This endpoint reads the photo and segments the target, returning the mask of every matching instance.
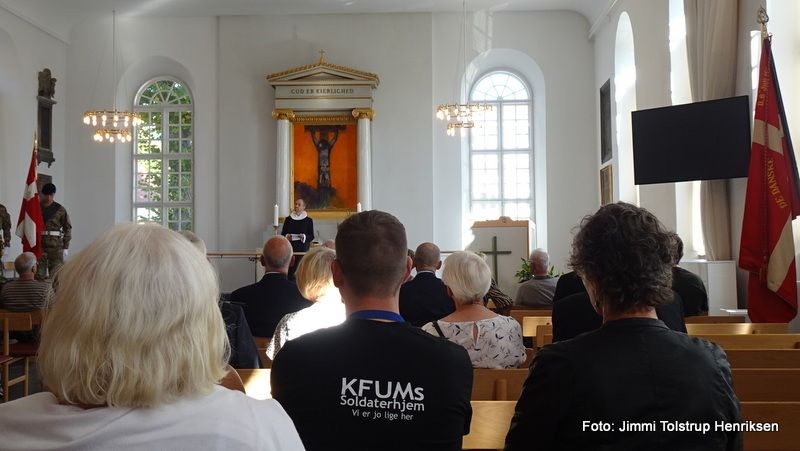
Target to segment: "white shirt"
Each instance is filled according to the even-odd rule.
[[[266,353],[273,360],[275,355],[286,342],[306,334],[324,328],[331,327],[341,324],[346,318],[345,306],[342,302],[338,289],[333,288],[320,298],[312,305],[299,311],[287,314],[281,320],[276,327],[273,338],[267,348]]]
[[[87,409],[59,404],[51,393],[43,392],[0,405],[0,450],[149,450],[179,451],[200,450],[283,450],[300,451],[304,449],[293,423],[280,405],[275,400],[255,400],[239,392],[216,386],[212,393],[200,397],[181,400],[154,408],[97,408]]]

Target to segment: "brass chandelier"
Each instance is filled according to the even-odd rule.
[[[116,55],[116,11],[112,9],[112,55],[113,77],[112,87],[113,101],[113,108],[110,110],[93,110],[85,112],[83,118],[83,123],[96,129],[93,138],[95,142],[131,142],[132,138],[131,127],[136,127],[142,123],[141,118],[135,113],[128,111],[118,111],[116,105],[116,94],[115,87],[117,82],[116,71],[117,66]]]
[[[436,118],[447,121],[447,136],[455,136],[455,129],[469,129],[475,127],[474,115],[481,114],[492,110],[494,108],[490,104],[482,103],[469,103],[466,75],[466,54],[467,42],[466,33],[467,25],[466,0],[463,0],[462,5],[463,14],[462,21],[463,73],[463,97],[466,103],[461,103],[457,102],[450,104],[442,104],[437,107],[436,112]]]

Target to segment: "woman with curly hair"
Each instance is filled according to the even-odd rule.
[[[593,306],[603,317],[602,328],[546,347],[537,354],[519,400],[506,441],[506,450],[530,449],[532,442],[541,450],[651,449],[666,450],[690,449],[721,450],[742,449],[741,433],[702,429],[705,424],[740,422],[739,403],[733,391],[730,366],[722,349],[714,343],[670,330],[656,315],[655,307],[672,301],[671,281],[672,239],[657,218],[646,210],[629,204],[619,203],[604,206],[596,214],[584,218],[572,246],[571,265],[583,279]],[[679,432],[670,428],[676,421],[688,427]]]

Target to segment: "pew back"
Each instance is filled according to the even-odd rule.
[[[800,403],[794,402],[741,402],[742,419],[762,423],[777,423],[779,428],[777,431],[765,432],[744,432],[744,449],[750,451],[787,451],[791,450],[796,451],[800,445]]]
[[[775,402],[800,402],[800,369],[749,369],[733,368],[732,373],[735,392],[740,401]]]
[[[515,401],[519,398],[524,383],[528,375],[528,369],[483,369],[477,368],[473,370],[473,382],[471,400]]]
[[[271,382],[270,384],[271,369],[236,369],[244,385],[245,393],[249,396],[256,399],[271,399]]]
[[[537,336],[537,327],[544,325],[552,325],[552,316],[524,316],[522,324],[522,337],[533,337]]]
[[[714,342],[726,350],[731,349],[796,349],[800,348],[800,334],[757,334],[741,335],[705,334],[697,334],[696,336]]]
[[[686,324],[703,323],[745,323],[747,319],[743,316],[729,316],[689,316],[684,319]]]
[[[466,450],[485,449],[500,449],[504,448],[505,438],[513,415],[516,401],[471,401],[472,409],[472,417],[470,425],[470,433],[463,438],[462,449]]]
[[[710,323],[704,324],[700,323],[686,324],[687,333],[691,335],[710,334],[784,334],[788,333],[788,324],[786,323]]]
[[[728,359],[732,368],[800,368],[800,349],[735,349],[726,351]]]

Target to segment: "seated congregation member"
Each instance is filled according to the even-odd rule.
[[[313,302],[312,306],[293,313],[286,314],[277,325],[273,338],[267,348],[266,352],[270,359],[274,359],[276,354],[286,342],[316,330],[341,324],[345,319],[346,315],[339,291],[334,285],[330,266],[336,257],[336,252],[328,248],[319,246],[311,249],[304,257],[298,265],[295,275],[299,290],[304,298]]]
[[[411,270],[411,260],[407,257],[405,228],[394,216],[376,209],[350,216],[339,225],[336,239],[337,255],[332,265],[333,281],[340,291],[349,317],[343,324],[309,333],[286,343],[274,359],[271,376],[272,394],[283,406],[294,422],[308,451],[325,450],[461,450],[462,436],[470,429],[472,370],[467,352],[461,347],[411,326],[399,315],[398,298],[400,285]]]
[[[273,236],[265,242],[260,260],[265,269],[265,275],[257,283],[240,288],[232,292],[231,301],[243,305],[244,312],[253,335],[257,337],[272,337],[277,324],[284,315],[303,309],[312,304],[303,298],[294,282],[288,279],[288,271],[294,260],[292,246],[284,236]]]
[[[400,314],[414,326],[419,327],[431,321],[442,318],[456,310],[452,299],[448,296],[444,283],[436,275],[436,271],[442,266],[439,247],[432,243],[421,243],[414,253],[413,262],[417,272],[415,277],[401,286],[399,298]]]
[[[520,324],[513,318],[496,314],[483,305],[483,298],[489,289],[491,281],[491,271],[484,259],[472,252],[460,251],[447,256],[442,276],[449,295],[455,301],[456,311],[442,319],[425,324],[422,329],[433,335],[448,339],[466,349],[475,368],[516,368],[526,360],[526,356]]]
[[[707,290],[701,278],[695,274],[678,266],[683,256],[683,243],[680,237],[675,233],[670,234],[674,241],[672,268],[673,281],[672,286],[673,290],[680,294],[683,304],[683,311],[685,316],[691,316],[708,315],[709,307]]]
[[[585,288],[582,281],[575,271],[570,271],[558,277],[553,297],[554,304],[558,302],[559,300],[567,297],[573,294],[585,292]]]
[[[252,369],[261,367],[257,348],[245,317],[242,307],[225,300],[220,296],[219,306],[224,322],[231,349],[230,356],[228,362],[233,368],[243,368]],[[203,255],[207,255],[207,248],[204,241],[191,231],[180,231],[179,233],[193,244]]]
[[[566,297],[554,303],[552,313],[553,335],[553,342],[568,340],[583,333],[599,329],[603,323],[603,318],[593,306],[588,293],[584,291]],[[673,301],[655,307],[657,317],[669,328],[674,331],[687,333],[683,312],[683,306],[679,295],[673,291]]]
[[[0,449],[77,450],[259,450],[263,449],[302,450],[302,444],[289,417],[276,401],[250,399],[242,393],[215,385],[225,374],[228,344],[217,302],[219,295],[216,275],[204,255],[178,234],[158,225],[120,224],[108,230],[59,270],[54,283],[55,293],[44,320],[38,358],[39,371],[46,391],[0,405]]]
[[[18,279],[6,283],[0,292],[0,308],[18,312],[28,312],[42,309],[47,299],[50,289],[50,283],[34,279],[37,269],[37,260],[35,255],[31,252],[23,252],[14,261],[15,270],[18,275]]]
[[[733,390],[731,370],[724,351],[714,343],[672,331],[656,318],[655,306],[671,301],[671,240],[660,222],[648,211],[628,204],[617,203],[604,206],[592,216],[584,218],[573,243],[571,264],[582,277],[592,303],[604,318],[602,328],[573,339],[544,347],[536,355],[515,412],[506,440],[506,451],[527,450],[534,446],[542,450],[652,449],[663,450],[741,450],[741,432],[707,431],[702,430],[703,423],[740,422],[739,403]],[[660,421],[694,424],[689,431],[670,432]],[[592,430],[591,425],[601,421],[615,426],[609,431]],[[638,425],[656,425],[653,431],[636,432]]]
[[[534,250],[529,257],[529,265],[531,273],[533,277],[519,286],[514,302],[515,304],[533,307],[548,308],[552,307],[557,278],[549,275],[549,254],[543,249],[539,249]]]

